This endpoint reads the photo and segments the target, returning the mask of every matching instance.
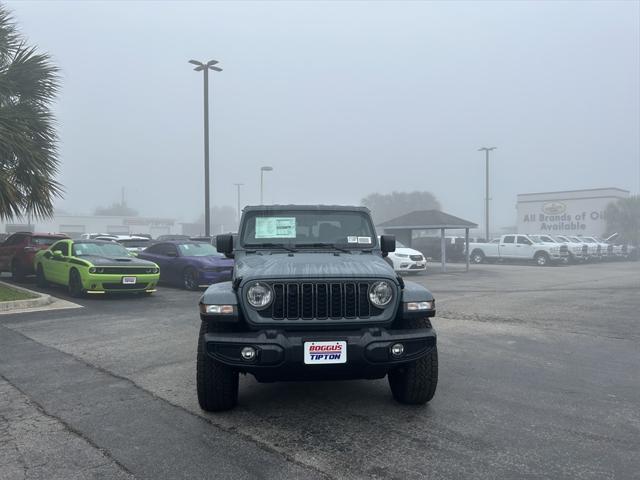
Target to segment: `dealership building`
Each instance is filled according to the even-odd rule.
[[[629,197],[630,191],[617,188],[600,188],[594,189],[550,192],[521,194],[517,195],[517,220],[518,232],[525,234],[545,234],[600,235],[607,233],[607,228],[605,210],[610,203]]]
[[[159,235],[182,233],[182,227],[174,219],[162,218],[116,216],[77,215],[57,215],[51,218],[28,221],[22,221],[18,220],[6,223],[0,222],[0,232],[9,234],[21,231],[51,232],[64,233],[74,238],[84,233],[102,233],[118,235],[147,234],[155,238]]]

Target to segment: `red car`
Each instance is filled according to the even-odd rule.
[[[63,238],[68,238],[68,236],[63,234],[34,233],[30,232],[19,232],[11,235],[0,245],[0,273],[6,271],[11,272],[14,280],[18,281],[23,280],[25,276],[34,274],[34,259],[35,253],[39,250],[46,249],[54,243]]]

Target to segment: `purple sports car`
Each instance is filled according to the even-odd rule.
[[[153,261],[160,267],[160,281],[169,284],[179,285],[186,289],[193,290],[206,287],[212,284],[230,280],[232,275],[233,261],[218,253],[211,244],[191,241],[169,241],[154,244],[138,254],[138,258]]]

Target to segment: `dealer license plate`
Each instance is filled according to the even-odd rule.
[[[122,283],[127,285],[136,284],[137,280],[137,278],[135,277],[123,277],[122,279]]]
[[[347,341],[317,341],[313,342],[304,342],[304,363],[313,365],[316,364],[342,364],[347,362]]]

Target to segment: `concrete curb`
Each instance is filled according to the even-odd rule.
[[[0,281],[0,284],[9,288],[31,294],[36,296],[36,298],[22,300],[8,301],[0,302],[0,313],[4,313],[15,310],[22,310],[41,307],[51,304],[55,300],[49,295],[38,292],[22,287]]]

